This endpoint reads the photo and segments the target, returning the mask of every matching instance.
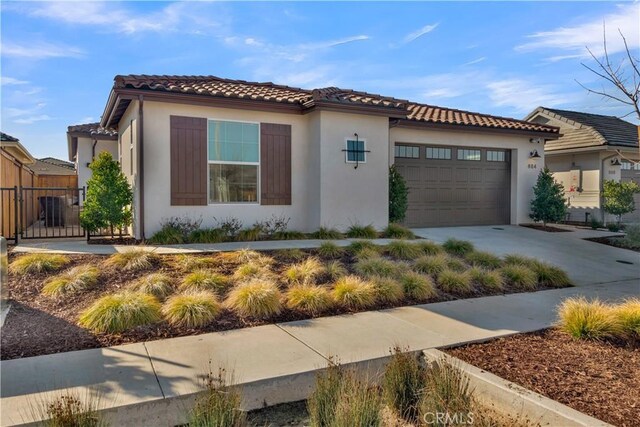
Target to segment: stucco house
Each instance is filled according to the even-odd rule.
[[[99,126],[116,129],[122,169],[134,187],[134,236],[147,238],[159,229],[164,218],[183,216],[203,219],[202,226],[212,226],[220,219],[235,217],[247,226],[275,215],[290,217],[289,228],[307,232],[325,226],[343,229],[355,223],[383,228],[388,224],[388,169],[394,162],[411,187],[407,225],[414,227],[485,224],[514,224],[527,222],[533,185],[544,161],[543,142],[559,138],[557,127],[415,103],[406,100],[333,87],[309,90],[267,83],[257,83],[206,76],[178,76],[118,75],[115,79]]]
[[[118,133],[113,129],[108,129],[100,126],[99,123],[89,123],[69,126],[67,132],[68,159],[74,163],[78,178],[78,187],[86,187],[88,179],[91,177],[91,171],[88,166],[98,154],[104,151],[110,152],[116,161],[119,155],[118,146]]]
[[[560,127],[561,136],[557,139],[548,141],[545,147],[545,164],[554,174],[555,179],[563,184],[569,204],[570,220],[583,221],[588,217],[600,220],[613,220],[613,217],[605,218],[601,210],[603,181],[607,180],[624,181],[634,181],[640,185],[640,170],[639,131],[638,126],[616,117],[580,112],[538,107],[524,119],[530,122]],[[637,211],[622,218],[626,222],[640,222],[640,195],[636,195]]]

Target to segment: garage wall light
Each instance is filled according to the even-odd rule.
[[[618,158],[617,157],[612,160],[611,161],[611,165],[614,166],[621,166],[622,164]]]
[[[537,137],[539,138],[530,138],[530,143],[535,143],[539,144],[545,141],[543,138]]]
[[[529,158],[532,159],[537,159],[541,158],[537,150],[534,150],[530,152]]]

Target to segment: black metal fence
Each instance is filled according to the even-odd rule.
[[[0,235],[4,237],[9,241],[16,243],[19,232],[19,227],[18,216],[19,208],[18,187],[4,187],[0,189],[0,212],[2,216],[0,219]]]
[[[80,214],[85,197],[85,188],[62,188],[22,187],[20,191],[20,239],[27,239],[85,237],[85,231],[80,224]]]

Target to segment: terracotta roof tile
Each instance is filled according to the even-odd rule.
[[[92,136],[95,135],[103,135],[112,137],[118,135],[118,131],[112,128],[107,128],[101,127],[99,123],[90,123],[86,124],[73,125],[68,127],[68,132],[72,132],[85,133]]]

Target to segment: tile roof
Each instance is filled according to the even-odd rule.
[[[555,109],[540,107],[540,110],[545,110],[555,115],[569,120],[577,124],[583,125],[591,129],[588,130],[596,133],[596,138],[591,138],[591,145],[607,145],[637,147],[639,146],[639,141],[638,126],[614,116],[610,116],[581,112]],[[556,142],[560,145],[566,139],[568,143],[572,136],[568,134]],[[584,136],[579,132],[573,132],[577,136]]]
[[[44,157],[46,158],[36,159],[35,163],[28,166],[32,171],[39,175],[75,175],[75,171],[74,164],[66,161],[50,157]]]
[[[388,116],[421,123],[459,125],[530,132],[541,132],[551,134],[558,134],[558,128],[514,119],[414,103],[406,100],[375,94],[334,87],[321,88],[310,90],[270,83],[262,83],[225,79],[213,76],[126,75],[115,76],[114,90],[123,89],[137,89],[238,99],[261,101],[280,104],[298,106],[303,110],[319,105],[336,105],[342,107],[365,107],[384,112],[389,112]],[[124,112],[125,105],[115,106],[116,116]]]
[[[20,140],[10,135],[0,132],[0,139],[1,141],[10,142],[16,142]]]
[[[89,123],[85,124],[73,125],[68,127],[68,132],[86,133],[86,134],[91,136],[98,135],[102,135],[112,137],[118,136],[118,131],[112,128],[107,128],[101,127],[99,123]]]

